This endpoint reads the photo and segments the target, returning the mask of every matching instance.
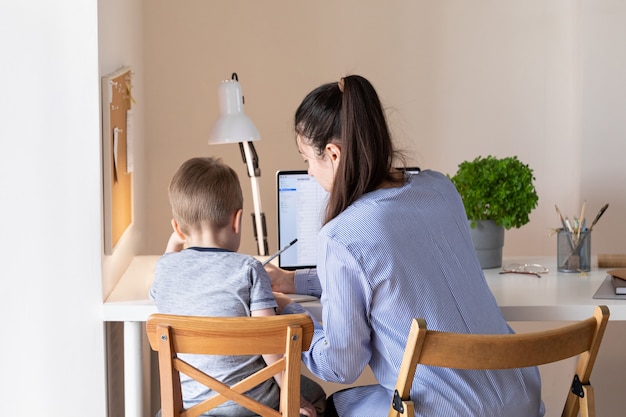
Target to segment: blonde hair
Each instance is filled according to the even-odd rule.
[[[173,215],[184,234],[205,226],[216,228],[222,228],[228,224],[233,213],[243,207],[243,199],[241,187],[236,172],[218,158],[204,157],[197,157],[188,160],[181,165],[172,178],[169,185],[169,199]]]

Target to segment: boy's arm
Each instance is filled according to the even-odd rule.
[[[255,310],[251,311],[251,316],[255,317],[262,316],[274,316],[275,312],[273,308],[267,308],[265,309]],[[283,355],[277,354],[268,354],[266,355],[262,355],[264,360],[267,365],[270,365],[279,360],[283,357]],[[274,376],[274,377],[279,387],[281,387],[282,381],[282,372]]]
[[[174,252],[179,252],[183,250],[185,242],[179,235],[175,230],[170,236],[165,251],[165,253]]]
[[[317,415],[316,411],[313,405],[309,402],[301,395],[300,398],[301,403],[300,406],[300,414],[305,416],[312,417],[316,417]],[[256,310],[251,311],[251,316],[275,316],[275,311],[271,307],[266,309]],[[283,355],[277,354],[271,355],[262,355],[267,365],[269,365],[275,362],[283,357]],[[282,381],[282,372],[274,376],[274,377],[279,387],[281,387]]]

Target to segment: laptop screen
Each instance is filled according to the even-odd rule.
[[[278,247],[283,248],[296,238],[297,242],[291,247],[279,255],[278,260],[279,267],[289,270],[304,268],[314,268],[316,264],[316,238],[322,224],[328,194],[313,177],[309,176],[305,170],[278,171],[276,175],[277,182],[278,232]]]

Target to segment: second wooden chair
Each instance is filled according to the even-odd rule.
[[[518,334],[496,335],[461,334],[427,330],[426,323],[423,319],[414,319],[411,328],[389,412],[389,417],[408,416],[413,417],[416,406],[409,395],[417,365],[424,365],[460,369],[474,369],[479,370],[520,368],[545,364],[579,356],[576,372],[562,412],[562,417],[576,417],[580,409],[582,417],[595,417],[595,400],[593,388],[589,380],[609,318],[609,309],[605,306],[597,306],[593,317],[558,328],[544,331]]]

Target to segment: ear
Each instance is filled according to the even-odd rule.
[[[238,209],[234,214],[232,218],[232,228],[235,234],[240,234],[241,230],[242,216],[243,211],[242,209]]]
[[[325,152],[333,163],[338,163],[341,157],[341,147],[339,144],[333,143],[328,143],[325,148]]]
[[[178,223],[176,220],[177,219],[172,218],[171,220],[171,224],[174,231],[178,236],[181,240],[185,241],[186,239],[186,235],[182,232]]]

